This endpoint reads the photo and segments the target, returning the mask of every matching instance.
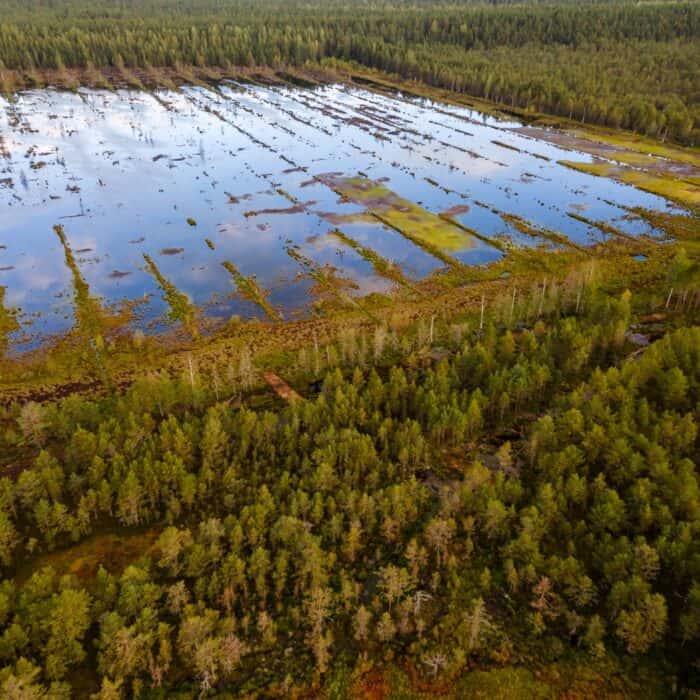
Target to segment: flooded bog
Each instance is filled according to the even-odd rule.
[[[0,288],[4,288],[4,307],[15,310],[21,327],[12,334],[17,345],[28,347],[50,334],[65,331],[96,308],[115,310],[127,302],[135,313],[131,324],[147,331],[182,317],[188,307],[215,320],[232,317],[293,318],[310,313],[320,284],[337,284],[340,295],[355,298],[371,293],[390,293],[399,280],[415,281],[449,264],[481,265],[501,257],[504,244],[538,245],[528,230],[556,230],[580,246],[605,238],[605,231],[586,222],[608,222],[627,234],[650,233],[648,225],[628,214],[628,207],[671,208],[664,199],[557,163],[562,160],[589,162],[591,157],[537,138],[518,122],[503,122],[465,109],[334,85],[311,90],[249,86],[228,82],[215,89],[185,88],[178,92],[30,91],[0,102]],[[372,256],[389,263],[396,274],[382,274]]]

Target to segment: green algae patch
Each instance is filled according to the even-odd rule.
[[[323,183],[348,200],[361,205],[379,221],[396,230],[416,244],[450,265],[460,264],[446,253],[461,251],[477,246],[477,239],[442,218],[399,196],[381,184],[360,176],[348,178],[327,175],[317,178]]]
[[[267,299],[267,294],[263,291],[252,277],[247,277],[241,274],[237,268],[230,261],[226,260],[221,264],[228,271],[235,283],[239,293],[243,298],[256,304],[261,308],[271,320],[276,321],[282,320],[279,312],[273,308]]]

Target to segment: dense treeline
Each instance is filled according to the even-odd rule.
[[[279,695],[340,663],[399,652],[432,677],[455,677],[475,662],[509,663],[527,653],[554,660],[573,647],[590,656],[667,654],[679,670],[689,669],[700,653],[700,443],[697,420],[700,403],[700,328],[680,329],[654,344],[639,357],[629,359],[630,295],[614,300],[591,289],[579,291],[564,317],[560,305],[547,309],[535,296],[530,328],[511,330],[488,323],[476,332],[456,323],[442,333],[437,350],[432,325],[399,336],[380,325],[370,337],[346,334],[336,343],[299,356],[299,368],[328,368],[319,396],[275,410],[251,410],[236,397],[251,381],[250,356],[243,354],[226,375],[145,378],[123,396],[93,401],[72,396],[56,405],[16,407],[16,428],[5,431],[3,449],[33,449],[34,456],[17,477],[0,479],[0,556],[6,573],[47,551],[117,524],[125,530],[155,529],[156,545],[121,573],[101,569],[87,582],[37,566],[21,586],[9,579],[0,584],[0,687],[5,692],[51,686],[52,698],[68,694],[73,670],[96,664],[103,698],[136,697],[152,688],[189,688],[192,695],[223,687],[257,692],[275,682]],[[692,687],[698,680],[686,675],[680,682]]]
[[[19,70],[105,67],[244,66],[301,66],[329,59],[348,60],[507,104],[690,142],[698,142],[700,78],[697,69],[700,29],[700,5],[690,2],[629,4],[624,2],[498,5],[430,3],[363,3],[359,5],[336,2],[319,4],[198,0],[190,3],[92,3],[88,6],[79,1],[58,4],[35,2],[20,5],[6,1],[0,2],[0,67]]]
[[[374,47],[371,54],[359,52],[353,58],[360,63],[420,80],[432,85],[484,98],[511,107],[520,107],[558,115],[583,122],[633,130],[640,133],[694,143],[698,142],[700,110],[696,96],[686,104],[681,96],[700,95],[700,76],[695,64],[700,47],[699,43],[630,41],[622,44],[601,41],[577,46],[529,44],[519,48],[501,47],[488,50],[476,49],[466,52],[447,45],[418,47],[407,54],[383,44]]]

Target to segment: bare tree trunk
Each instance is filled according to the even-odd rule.
[[[542,315],[545,295],[546,291],[547,284],[547,280],[548,279],[544,278],[543,283],[542,290],[539,307],[538,312],[538,318]]]
[[[314,369],[316,376],[320,372],[319,351],[318,340],[315,330],[314,333]]]

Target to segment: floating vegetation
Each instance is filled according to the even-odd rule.
[[[251,199],[252,195],[250,194],[236,195],[226,192],[227,197],[230,204],[238,204],[242,201]]]
[[[465,196],[446,186],[442,185],[434,179],[429,177],[425,177],[424,180],[433,186],[441,190],[447,194],[454,194],[459,196],[465,199]],[[468,210],[470,208],[466,205],[462,205],[467,207]],[[462,206],[461,204],[456,206]],[[377,180],[378,182],[381,180]]]
[[[277,187],[274,191],[292,204],[290,207],[272,208],[266,208],[258,210],[250,210],[243,213],[246,218],[262,215],[295,214],[305,212],[317,202],[313,199],[306,202],[301,201],[282,188]],[[296,172],[304,169],[296,168],[292,168],[287,172]],[[288,157],[282,159],[289,161]]]
[[[661,196],[700,212],[700,185],[687,179],[678,179],[669,177],[653,175],[647,172],[628,168],[619,173],[614,173],[612,177],[645,191]]]
[[[282,196],[289,201],[293,203],[299,203],[299,200],[298,200],[288,192],[282,188],[277,187],[276,190],[277,193]],[[291,163],[290,159],[284,156],[280,157],[287,162]],[[287,169],[293,172],[297,170],[297,168]]]
[[[197,226],[197,223],[195,219],[191,217],[188,217],[186,221],[189,226],[193,227]]]
[[[441,212],[440,216],[445,217],[452,217],[467,213],[470,211],[470,206],[465,204],[457,204]]]
[[[244,212],[244,217],[249,218],[264,215],[291,214],[301,213],[306,210],[306,205],[302,204],[296,204],[289,207],[275,208],[268,208],[257,210],[251,210]]]
[[[163,297],[169,307],[168,314],[169,321],[182,324],[192,336],[197,337],[199,333],[196,323],[197,317],[196,307],[191,302],[187,296],[181,292],[166,278],[162,274],[154,261],[149,255],[144,253],[143,257],[147,265],[147,268],[155,279],[163,294]]]
[[[452,256],[446,253],[439,247],[421,237],[417,236],[405,228],[401,228],[383,215],[376,212],[372,212],[376,219],[391,229],[395,230],[413,243],[444,263],[448,266],[458,269],[464,268],[464,265]]]
[[[601,145],[613,147],[615,155],[615,159],[622,160],[621,151],[629,153],[634,152],[644,155],[650,162],[656,156],[656,162],[662,161],[673,161],[690,165],[700,168],[700,155],[696,150],[683,148],[668,142],[662,142],[656,139],[621,130],[613,130],[607,131],[600,128],[590,127],[591,131],[585,131],[581,129],[574,129],[566,135],[571,139],[575,140],[576,149],[586,152]]]
[[[359,223],[372,224],[376,223],[376,218],[371,214],[367,212],[357,212],[345,214],[340,214],[333,212],[314,212],[318,217],[335,225],[338,226],[345,224],[354,224]]]
[[[259,286],[253,278],[242,275],[234,265],[226,259],[222,264],[232,277],[241,296],[246,299],[256,304],[262,308],[270,319],[274,321],[281,321],[282,318],[279,312],[275,310],[267,300],[267,294],[261,290]]]
[[[215,245],[210,238],[205,238],[205,242],[208,247],[212,250],[215,250]]]

